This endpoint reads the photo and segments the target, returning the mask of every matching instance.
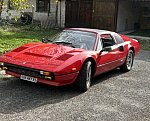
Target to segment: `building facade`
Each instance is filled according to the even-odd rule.
[[[44,25],[43,26],[54,27],[56,26],[61,27],[63,28],[65,24],[64,25],[65,21],[65,0],[61,0],[61,2],[56,0],[29,0],[29,2],[30,8],[24,11],[20,12],[16,12],[12,9],[10,9],[9,14],[6,12],[6,8],[10,7],[9,6],[8,4],[5,4],[5,8],[2,13],[2,18],[5,19],[10,19],[16,17],[14,16],[20,17],[22,12],[25,12],[32,16],[32,17],[34,20],[38,20],[42,22],[40,23]],[[9,0],[3,0],[7,3],[8,3]]]
[[[140,29],[150,29],[150,1],[148,0],[120,0],[118,4],[117,22],[117,26],[116,30],[119,32],[121,31],[125,31],[137,29],[139,28]]]
[[[33,19],[42,21],[40,22],[46,25],[45,26],[53,27],[57,25],[57,26],[62,27],[79,27],[94,28],[110,30],[120,32],[132,30],[137,29],[150,29],[150,1],[148,0],[58,0],[30,0],[30,9],[26,11],[32,14]],[[20,16],[20,13],[16,13],[12,10],[11,9],[12,16],[16,15]],[[7,14],[4,10],[2,13],[2,17],[6,18]]]
[[[65,26],[70,27],[86,27],[103,29],[115,31],[119,32],[128,31],[136,29],[150,29],[150,1],[148,0],[66,0],[66,13]]]

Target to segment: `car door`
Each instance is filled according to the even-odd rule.
[[[99,49],[96,51],[100,51],[99,53],[99,57],[97,59],[97,68],[96,75],[98,75],[98,74],[106,72],[115,68],[118,66],[119,57],[118,53],[119,49],[117,46],[117,44],[115,40],[114,39],[111,34],[101,34],[99,40],[97,47]],[[107,51],[105,51],[105,48],[111,48],[111,50]],[[101,47],[101,48],[99,47],[100,45]]]
[[[126,58],[128,47],[129,42],[124,42],[120,35],[119,35],[116,33],[114,33],[113,36],[117,44],[118,49],[119,47],[118,54],[118,55],[120,59],[120,61],[118,61],[118,66],[122,65],[124,62]]]

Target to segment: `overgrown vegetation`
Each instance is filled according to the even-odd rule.
[[[135,37],[134,38],[138,40],[140,44],[140,48],[144,50],[149,50],[150,52],[150,39],[146,38],[140,39],[142,38]],[[135,31],[135,32],[128,34],[132,36],[133,34],[133,36],[137,36],[150,37],[150,30],[138,30],[140,31]]]
[[[139,36],[150,37],[150,30],[138,30],[140,31],[136,31],[129,34],[130,35]]]
[[[27,0],[0,0],[0,17],[1,19],[1,14],[4,8],[5,8],[5,10],[8,14],[10,17],[11,13],[9,11],[12,9],[17,12],[19,11],[23,11],[22,12],[27,9],[29,8],[29,1]],[[16,16],[15,19],[17,19]],[[6,6],[7,4],[7,8]]]
[[[138,39],[137,37],[137,41],[138,40],[140,45],[140,49],[145,50],[146,50],[150,51],[150,39]]]
[[[50,38],[60,31],[60,30],[49,29],[47,30],[43,29],[39,29],[41,28],[37,26],[27,25],[25,26],[0,26],[0,54],[2,54],[8,51],[25,43],[32,42],[36,42],[41,40],[41,38]]]

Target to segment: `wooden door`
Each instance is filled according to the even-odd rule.
[[[65,26],[68,27],[91,27],[92,21],[92,16],[93,4],[93,0],[66,0],[66,9]]]
[[[79,5],[79,1],[77,0],[66,0],[66,6],[65,21],[65,26],[68,27],[77,27],[78,23],[78,18],[79,8],[78,10]]]
[[[116,26],[117,12],[117,0],[95,0],[94,2],[94,6],[93,21],[93,26],[94,28],[98,28],[102,29],[115,31],[116,30]]]
[[[91,27],[92,21],[92,15],[93,5],[93,1],[91,0],[81,0],[79,4],[79,16],[78,20],[79,18],[79,23],[80,25],[78,26],[83,27]]]

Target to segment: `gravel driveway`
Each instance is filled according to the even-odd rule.
[[[66,87],[50,87],[45,85],[41,85],[19,80],[15,78],[10,78],[0,79],[0,120],[3,121],[65,121],[118,121],[150,121],[150,51],[141,51],[136,58],[132,71],[126,73],[122,73],[118,70],[115,70],[95,78],[92,87],[86,93],[82,93],[76,90],[72,86]]]

